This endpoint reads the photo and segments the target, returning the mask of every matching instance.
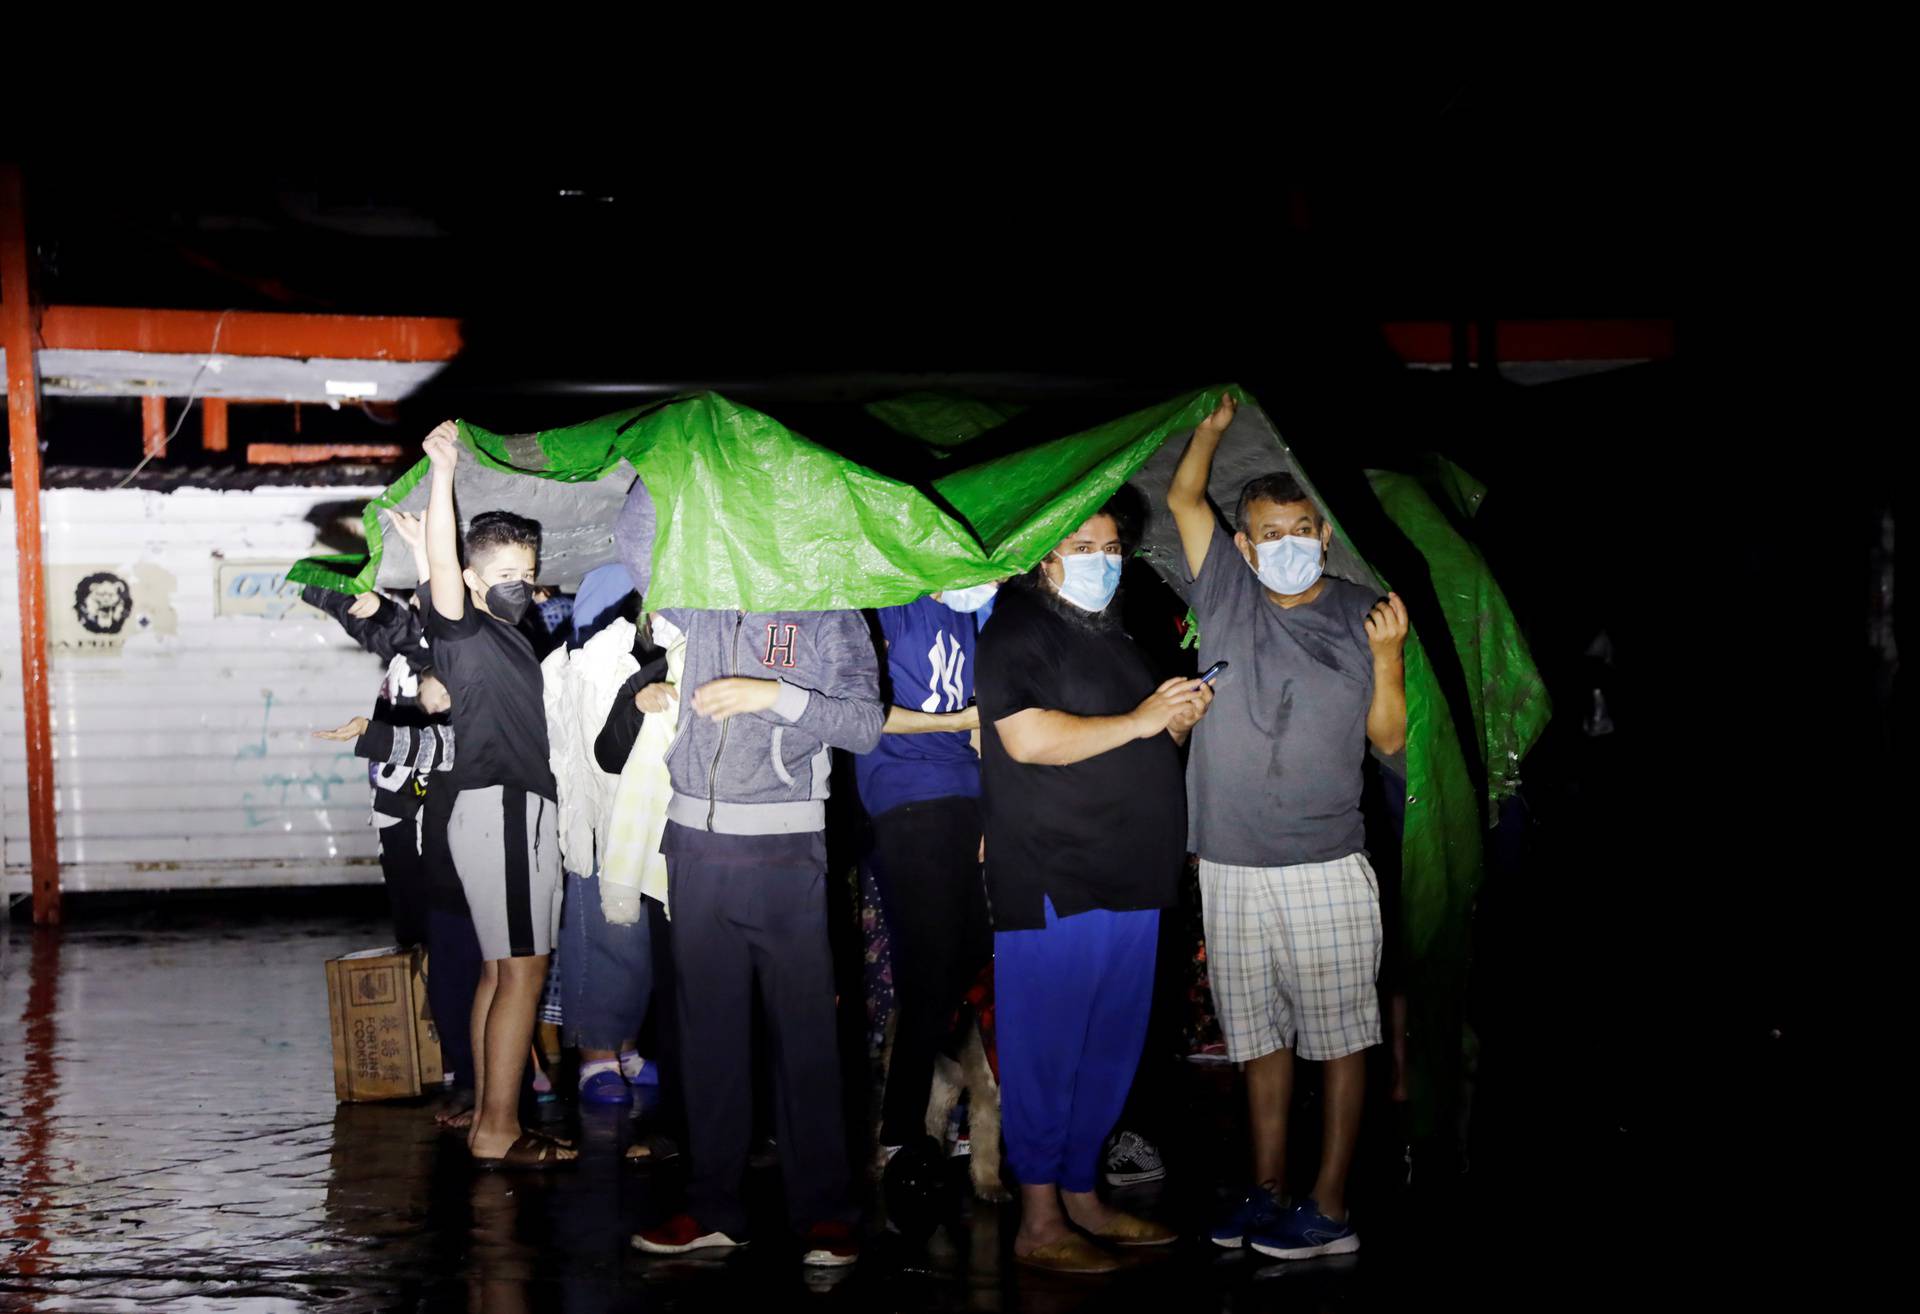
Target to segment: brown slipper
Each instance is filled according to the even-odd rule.
[[[496,1158],[475,1156],[472,1161],[477,1169],[489,1172],[507,1170],[546,1170],[572,1164],[578,1160],[561,1158],[562,1147],[533,1133],[524,1133],[512,1143],[504,1154]]]
[[[1120,1213],[1102,1230],[1087,1229],[1089,1235],[1100,1242],[1131,1247],[1146,1247],[1168,1245],[1177,1239],[1177,1233],[1161,1224],[1129,1214]]]
[[[1119,1261],[1082,1238],[1076,1236],[1042,1246],[1025,1255],[1015,1254],[1016,1262],[1027,1267],[1066,1274],[1087,1275],[1110,1273],[1123,1267]]]

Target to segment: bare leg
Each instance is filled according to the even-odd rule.
[[[580,1053],[582,1064],[599,1061],[617,1061],[619,1057],[618,1051],[610,1050],[581,1048]]]
[[[1130,1217],[1123,1211],[1117,1210],[1100,1200],[1095,1191],[1079,1192],[1069,1192],[1062,1190],[1060,1194],[1060,1200],[1066,1214],[1076,1226],[1094,1232],[1106,1230],[1115,1222]]]
[[[1391,1097],[1394,1103],[1406,1103],[1410,1101],[1410,1083],[1407,1047],[1407,996],[1403,993],[1395,993],[1390,997],[1389,1016],[1394,1076]]]
[[[473,1115],[466,1123],[468,1147],[471,1151],[487,1086],[486,1039],[488,1018],[499,980],[498,961],[485,961],[482,966],[470,1016],[470,1035],[474,1058],[475,1081]]]
[[[1041,1247],[1063,1241],[1075,1235],[1062,1208],[1060,1197],[1055,1184],[1050,1183],[1041,1185],[1022,1185],[1020,1192],[1021,1204],[1021,1220],[1014,1244],[1015,1255],[1024,1256]]]
[[[1322,1213],[1335,1220],[1345,1220],[1347,1212],[1345,1194],[1347,1179],[1353,1162],[1363,1109],[1365,1082],[1365,1050],[1325,1063],[1325,1126],[1320,1171],[1315,1185],[1314,1198]]]
[[[1293,1088],[1293,1053],[1283,1048],[1250,1061],[1244,1067],[1247,1091],[1255,1184],[1265,1184],[1277,1195],[1283,1192],[1288,1117]]]
[[[486,1020],[485,1079],[470,1146],[477,1157],[497,1157],[503,1154],[523,1132],[518,1117],[521,1082],[532,1048],[532,1036],[546,968],[546,956],[507,958],[488,965],[497,968],[497,982]],[[562,1158],[573,1158],[572,1151],[560,1151]]]

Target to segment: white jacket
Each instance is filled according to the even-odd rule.
[[[634,623],[619,618],[609,624],[578,650],[556,649],[542,663],[551,766],[557,789],[559,842],[564,868],[580,875],[592,875],[605,852],[606,831],[618,778],[599,769],[593,747],[620,687],[640,668],[631,651],[637,631]]]
[[[635,746],[617,782],[601,864],[601,896],[608,921],[618,923],[634,920],[630,913],[636,893],[668,906],[668,887],[665,861],[659,851],[673,790],[664,758],[685,708],[683,699],[674,701],[669,712],[645,715]],[[657,614],[652,617],[652,642],[668,652],[668,680],[679,693],[686,653],[686,635]]]

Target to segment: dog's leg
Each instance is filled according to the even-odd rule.
[[[971,1144],[970,1174],[975,1194],[981,1200],[1000,1204],[1012,1199],[1001,1179],[1001,1118],[999,1089],[986,1055],[979,1027],[974,1025],[969,1027],[961,1058],[969,1096],[969,1132]]]
[[[954,1109],[966,1085],[965,1072],[954,1060],[940,1053],[935,1060],[925,1127],[928,1135],[944,1150],[946,1135]]]

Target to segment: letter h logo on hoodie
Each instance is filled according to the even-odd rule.
[[[793,624],[780,625],[769,622],[766,653],[762,664],[770,668],[777,665],[792,669],[796,664],[794,658],[794,648],[798,627]],[[776,664],[775,654],[780,654],[782,659]],[[784,638],[779,634],[784,629]]]

